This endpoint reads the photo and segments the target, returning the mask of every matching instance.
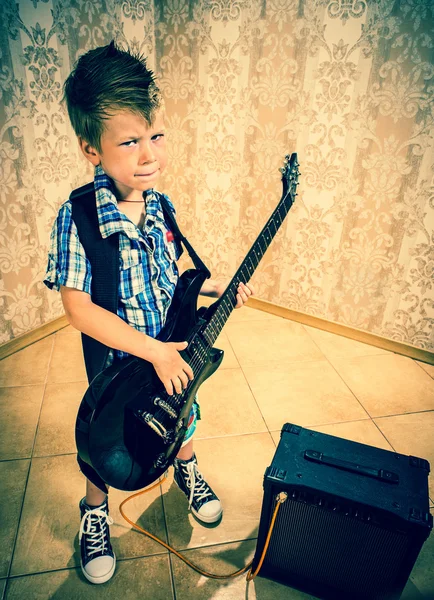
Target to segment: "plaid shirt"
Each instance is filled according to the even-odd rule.
[[[168,229],[165,223],[160,203],[161,194],[154,190],[145,191],[146,213],[143,228],[139,229],[131,220],[118,209],[112,181],[98,165],[95,169],[94,183],[98,218],[101,235],[105,238],[115,233],[119,233],[119,264],[120,272],[118,316],[136,329],[152,337],[156,337],[164,325],[168,309],[171,303],[178,278],[177,260],[182,252],[178,243],[166,240]],[[52,230],[47,270],[44,282],[50,289],[59,290],[61,285],[77,289],[90,294],[92,277],[91,267],[79,238],[77,229],[72,219],[72,201],[68,200],[61,206]],[[115,349],[114,356],[121,359],[128,355]],[[164,195],[174,213],[175,209],[168,198]]]

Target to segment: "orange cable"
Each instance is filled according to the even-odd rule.
[[[262,565],[270,540],[277,514],[281,504],[286,500],[287,496],[286,492],[281,492],[276,498],[276,504],[267,537],[258,566],[253,574],[251,570],[253,560],[243,568],[233,573],[226,575],[211,574],[205,571],[190,561],[170,546],[146,530],[142,528],[126,516],[123,510],[123,506],[132,499],[150,491],[162,483],[167,476],[167,472],[162,479],[160,479],[150,487],[135,493],[127,498],[120,504],[119,509],[122,516],[132,527],[148,537],[152,539],[167,549],[174,554],[189,566],[197,572],[209,578],[216,579],[224,579],[236,577],[240,575],[249,569],[247,576],[247,581],[251,581],[258,573]]]

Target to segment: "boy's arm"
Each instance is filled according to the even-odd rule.
[[[227,283],[222,282],[211,279],[207,279],[202,286],[200,293],[202,295],[215,298],[219,298],[224,292],[227,286]],[[238,292],[236,297],[237,301],[235,308],[239,308],[243,306],[247,301],[250,296],[254,294],[254,289],[251,283],[247,284],[241,283],[238,288]]]
[[[170,342],[164,343],[136,330],[116,315],[100,307],[92,302],[90,295],[85,292],[72,288],[61,286],[60,290],[63,304],[68,321],[75,328],[111,348],[123,351],[136,356],[152,363],[168,394],[172,394],[174,390],[179,394],[187,385],[189,380],[193,380],[193,372],[191,368],[182,358],[179,352],[187,347],[187,342]]]

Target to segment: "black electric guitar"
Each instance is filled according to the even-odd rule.
[[[204,271],[193,269],[185,271],[179,279],[165,325],[157,339],[163,341],[188,341],[188,347],[180,354],[193,370],[194,378],[180,394],[167,394],[151,363],[132,356],[105,369],[92,381],[80,405],[76,426],[76,441],[79,456],[93,468],[107,484],[121,490],[138,490],[152,483],[172,464],[180,448],[187,429],[189,414],[197,391],[201,384],[217,370],[223,358],[223,351],[212,347],[236,304],[237,289],[241,281],[247,284],[293,203],[299,176],[297,154],[285,157],[285,166],[281,168],[283,189],[282,198],[221,297],[208,308],[197,309],[198,295],[207,275]]]

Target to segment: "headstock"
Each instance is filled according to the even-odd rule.
[[[290,193],[295,195],[296,186],[298,185],[298,178],[300,174],[299,169],[299,165],[296,152],[290,155],[286,155],[284,161],[284,166],[278,169],[282,175],[283,193],[283,197]]]

